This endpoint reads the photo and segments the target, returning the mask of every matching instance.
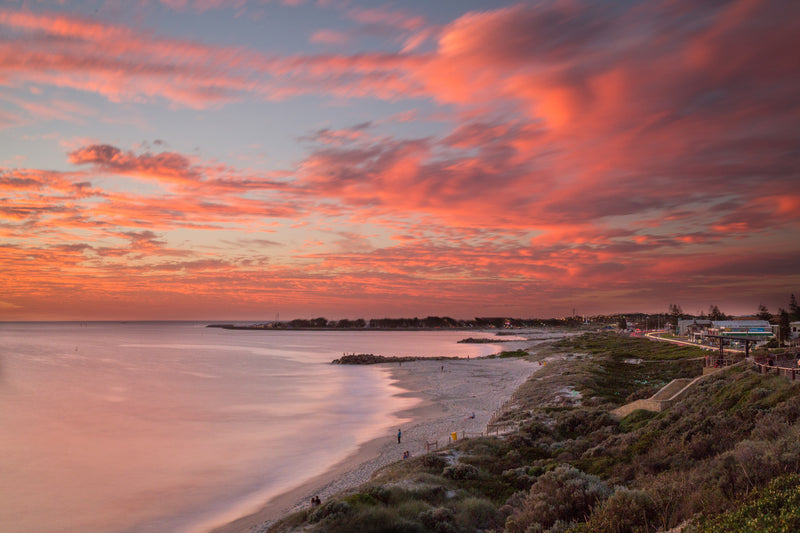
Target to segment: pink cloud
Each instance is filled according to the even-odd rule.
[[[311,37],[311,43],[332,44],[342,44],[347,43],[350,39],[349,35],[344,32],[329,30],[320,30],[315,32]]]
[[[74,151],[69,154],[69,161],[75,165],[92,164],[103,170],[123,174],[131,174],[146,177],[152,177],[187,184],[197,183],[201,178],[198,170],[194,168],[186,157],[176,153],[164,152],[155,155],[147,153],[138,156],[130,152],[124,152],[112,145],[92,145]]]

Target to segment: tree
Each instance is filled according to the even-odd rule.
[[[790,298],[789,305],[790,319],[794,321],[800,320],[800,307],[798,307],[797,301],[795,295],[791,293]]]
[[[727,319],[727,316],[722,312],[720,310],[717,305],[711,305],[709,308],[709,315],[708,319],[714,321],[719,321]]]
[[[669,304],[669,313],[670,317],[669,320],[672,325],[677,328],[679,320],[683,318],[683,312],[681,306],[676,304]]]
[[[785,309],[781,308],[779,310],[779,340],[780,344],[784,344],[787,341],[791,339],[791,334],[790,317],[788,312]]]
[[[319,318],[312,319],[310,322],[312,327],[319,328],[324,328],[328,325],[328,321],[326,318],[322,317],[317,317]]]
[[[627,328],[627,321],[625,317],[621,316],[620,316],[618,320],[618,328],[622,330],[626,330]]]
[[[767,307],[763,303],[759,305],[757,317],[759,320],[772,321],[772,316]]]

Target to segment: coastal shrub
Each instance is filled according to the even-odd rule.
[[[486,529],[497,527],[497,510],[494,504],[485,499],[472,497],[462,500],[457,506],[455,521],[458,526],[465,530]]]
[[[405,501],[397,505],[397,513],[402,517],[409,519],[416,520],[420,514],[430,509],[430,505],[423,501],[414,499]]]
[[[528,528],[537,524],[540,528],[548,529],[558,521],[569,522],[581,520],[590,515],[593,508],[611,495],[611,489],[598,477],[584,473],[570,465],[560,465],[554,469],[540,476],[531,488],[521,508],[508,517],[505,525],[507,533],[525,533]]]
[[[686,473],[678,471],[669,471],[654,477],[648,478],[642,483],[648,487],[646,492],[655,505],[655,520],[659,531],[665,531],[674,527],[692,514],[691,501],[694,495],[694,486],[686,480]]]
[[[387,488],[381,485],[373,485],[366,488],[366,493],[376,500],[382,503],[386,504],[390,502],[391,496],[391,491]]]
[[[330,518],[337,519],[343,517],[351,512],[351,506],[345,502],[336,500],[327,501],[309,514],[309,522],[313,523]]]
[[[457,450],[465,454],[472,455],[486,455],[499,456],[505,454],[510,448],[507,443],[502,440],[490,437],[479,437],[463,440],[459,440],[455,446]]]
[[[553,429],[555,434],[562,439],[573,439],[580,435],[586,435],[607,426],[616,427],[618,424],[609,414],[606,410],[590,409],[576,409],[559,413],[556,417],[556,421]]]
[[[764,414],[756,419],[755,425],[749,436],[754,440],[766,440],[773,441],[782,437],[787,433],[791,426],[785,419],[782,412],[773,411]]]
[[[528,472],[528,468],[524,467],[517,467],[519,468],[510,469],[503,471],[501,475],[504,481],[517,490],[527,490],[532,486],[535,481],[535,476],[530,475]]]
[[[542,438],[537,441],[521,434],[511,434],[506,440],[509,446],[519,452],[521,462],[532,462],[539,459],[545,459],[550,458],[551,454],[549,444],[553,441],[549,438]]]
[[[478,479],[480,473],[477,467],[469,464],[459,463],[445,468],[442,475],[446,478],[454,480],[471,480]]]
[[[646,386],[641,388],[634,391],[625,398],[625,404],[641,399],[645,399],[649,398],[659,391],[659,387],[653,386]]]
[[[382,507],[365,507],[359,511],[337,519],[330,518],[316,525],[314,531],[329,533],[351,533],[357,531],[361,533],[425,533],[425,528],[418,522],[400,517],[392,510]]]
[[[352,506],[363,505],[378,505],[378,500],[371,495],[367,493],[360,492],[346,496],[343,501]]]
[[[656,522],[657,510],[654,502],[646,492],[639,490],[632,490],[621,486],[593,513],[587,523],[588,531],[600,533],[645,533],[657,530]]]
[[[511,358],[524,357],[529,355],[528,351],[521,349],[510,351],[503,351],[496,356],[499,358]]]
[[[508,467],[520,464],[519,459],[514,460],[510,460],[506,455],[498,456],[486,454],[468,455],[463,456],[459,459],[460,463],[474,466],[480,471],[482,470],[488,472],[501,474],[504,469]]]
[[[750,499],[745,503],[732,510],[714,518],[700,517],[697,522],[696,529],[699,533],[748,533],[756,531],[763,533],[788,533],[800,531],[800,476],[795,474],[775,478],[767,487],[754,491]]]
[[[423,466],[430,471],[437,473],[439,473],[448,465],[448,461],[445,458],[435,454],[427,454],[423,456],[422,461]]]
[[[427,510],[419,514],[418,519],[425,527],[434,532],[448,533],[457,531],[453,523],[454,519],[454,514],[451,509],[444,507],[439,507]]]
[[[427,485],[425,486],[419,487],[407,492],[407,495],[416,499],[422,500],[432,505],[444,502],[448,499],[447,490],[443,485]]]
[[[721,504],[716,505],[716,507],[724,506],[726,502],[734,500],[738,494],[743,492],[752,486],[748,473],[749,465],[744,465],[739,462],[732,452],[726,452],[712,462],[708,470],[705,492],[712,494],[706,497],[707,502],[723,499],[726,500]],[[719,493],[718,497],[715,493]]]
[[[531,439],[530,444],[532,445],[534,440],[538,440],[552,435],[552,429],[537,419],[533,421],[525,424],[521,428],[520,433]]]
[[[766,398],[770,395],[771,391],[763,387],[758,387],[751,390],[749,396],[750,401],[756,402]]]
[[[632,412],[622,419],[619,424],[620,431],[629,432],[634,431],[644,426],[652,419],[658,415],[658,413],[641,409],[637,409]]]

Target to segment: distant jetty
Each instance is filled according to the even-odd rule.
[[[401,357],[393,356],[385,356],[370,354],[347,354],[338,359],[334,359],[331,363],[334,364],[357,365],[365,365],[385,363],[398,363],[422,360],[453,360],[464,359],[459,357],[446,357],[442,356],[436,357],[406,356]]]
[[[463,343],[486,344],[495,344],[499,343],[512,342],[512,341],[504,339],[488,338],[476,338],[470,337],[465,339],[459,340],[458,343]]]

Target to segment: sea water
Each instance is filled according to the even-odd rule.
[[[7,532],[132,532],[203,531],[257,509],[265,500],[298,486],[356,451],[362,442],[393,433],[403,421],[395,414],[417,402],[393,386],[384,367],[330,365],[330,361],[346,352],[422,356],[478,356],[499,351],[499,345],[457,344],[466,334],[456,331],[256,331],[209,328],[197,323],[88,323],[0,323],[0,525]]]

